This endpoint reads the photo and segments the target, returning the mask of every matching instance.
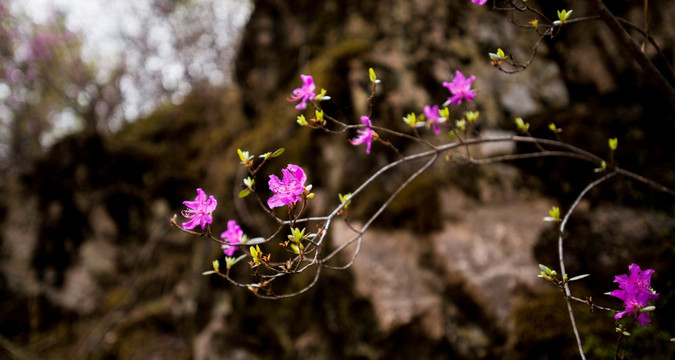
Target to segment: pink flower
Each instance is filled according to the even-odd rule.
[[[286,169],[282,169],[283,176],[281,181],[276,175],[270,175],[268,184],[270,189],[274,195],[268,199],[267,204],[271,209],[294,203],[302,200],[301,196],[305,190],[305,186],[306,176],[302,168],[293,164],[288,164]]]
[[[463,98],[469,101],[473,101],[476,95],[475,91],[471,89],[472,83],[475,79],[475,75],[471,75],[467,80],[460,71],[456,71],[456,75],[452,82],[443,82],[442,85],[447,88],[451,92],[453,96],[447,99],[450,104],[457,105],[461,104]]]
[[[629,274],[615,276],[614,282],[619,283],[619,289],[613,291],[609,294],[624,301],[625,307],[625,311],[615,314],[615,319],[620,319],[627,315],[635,316],[639,325],[643,326],[650,322],[648,312],[640,313],[641,309],[647,306],[649,301],[654,301],[658,298],[658,294],[652,291],[650,287],[651,276],[654,272],[653,268],[643,271],[635,264],[629,265]]]
[[[370,155],[371,146],[373,138],[375,133],[370,127],[372,123],[368,116],[361,116],[361,120],[367,127],[364,129],[357,130],[358,137],[349,141],[351,144],[357,146],[361,144],[366,143],[366,153]]]
[[[434,105],[433,108],[428,105],[424,106],[424,115],[428,118],[430,123],[433,124],[433,130],[435,134],[439,134],[441,133],[440,126],[440,117],[439,112],[438,105]]]
[[[621,290],[613,290],[610,295],[614,296],[623,300],[625,307],[624,311],[620,312],[615,315],[615,319],[620,319],[627,315],[631,315],[637,318],[638,325],[644,326],[650,322],[649,313],[640,313],[641,309],[648,305],[648,294],[644,292],[636,292]]]
[[[482,6],[483,5],[488,1],[486,0],[472,0],[473,3],[477,4]]]
[[[192,229],[199,225],[205,230],[206,225],[212,223],[212,218],[211,214],[215,209],[217,205],[217,202],[213,195],[210,195],[209,200],[206,199],[206,195],[202,189],[198,187],[197,192],[198,194],[194,201],[185,201],[182,203],[190,209],[182,211],[183,216],[191,220],[182,224],[185,229]]]
[[[312,76],[308,75],[300,75],[303,83],[302,87],[293,90],[291,97],[290,96],[289,101],[296,101],[300,100],[299,104],[294,107],[299,110],[303,110],[307,108],[307,103],[315,98],[314,92],[316,88]]]
[[[237,246],[229,246],[233,244],[238,244],[242,242],[242,238],[244,234],[242,230],[235,220],[229,220],[227,224],[227,231],[222,232],[220,236],[228,243],[226,244],[222,244],[221,246],[225,255],[231,257],[237,249]]]

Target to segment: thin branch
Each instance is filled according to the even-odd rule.
[[[218,273],[236,286],[253,288],[258,296],[275,299],[297,295],[306,291],[318,281],[318,273],[312,282],[298,292],[282,295],[272,295],[271,282],[280,277],[300,273],[313,267],[333,269],[346,269],[353,264],[359,252],[364,234],[374,221],[389,205],[394,198],[417,177],[427,170],[437,159],[441,153],[462,147],[494,142],[507,142],[541,144],[553,149],[529,153],[505,155],[480,159],[468,158],[468,163],[480,165],[506,161],[546,157],[568,157],[601,166],[603,159],[582,149],[560,141],[521,136],[507,136],[495,138],[476,138],[435,146],[429,150],[405,156],[382,167],[369,177],[351,193],[349,200],[354,198],[385,173],[407,162],[428,158],[424,165],[406,179],[376,211],[360,229],[350,228],[356,232],[355,236],[326,255],[321,257],[321,250],[332,221],[343,211],[347,201],[338,205],[326,216],[299,218],[292,216],[290,220],[281,220],[263,206],[262,207],[280,223],[273,235],[266,238],[264,242],[272,241],[287,225],[311,222],[323,222],[316,235],[310,242],[305,254],[312,254],[312,258],[304,259],[298,256],[285,262],[263,264],[272,274],[256,274],[264,282],[243,284],[235,281],[225,274]],[[565,224],[583,196],[591,189],[609,177],[620,174],[645,184],[655,189],[675,196],[675,191],[627,170],[611,167],[611,172],[591,184],[583,191],[566,216],[561,226],[560,244],[561,272],[565,275],[564,264],[562,260],[562,236]],[[355,242],[357,246],[351,259],[345,264],[338,266],[327,265],[326,262]],[[209,237],[218,242],[210,233],[209,229],[204,233],[187,231],[176,224],[172,218],[172,225],[193,235]],[[569,310],[571,312],[570,299],[574,300],[565,283],[565,292]],[[288,261],[295,265],[293,270],[287,267]],[[578,335],[572,312],[571,320]],[[263,287],[268,294],[260,293]],[[246,245],[240,247],[247,253]],[[256,196],[261,204],[262,199]],[[304,263],[302,268],[297,267]]]
[[[619,21],[604,4],[602,0],[589,0],[591,5],[602,18],[616,38],[630,54],[633,59],[638,63],[652,83],[660,90],[673,107],[675,107],[675,88],[671,86],[655,66],[641,50],[639,45],[633,40],[625,29],[621,25]]]
[[[570,217],[586,193],[606,180],[616,175],[616,172],[611,172],[596,180],[587,186],[578,196],[564,217],[560,225],[559,232],[558,244],[559,262],[562,278],[566,279],[566,273],[564,259],[563,243],[565,226]],[[565,282],[563,286],[567,306],[569,315],[572,325],[581,358],[585,360],[585,355],[583,349],[581,340],[570,301],[571,294],[568,282]]]
[[[425,164],[403,182],[388,198],[359,230],[359,235],[355,238],[360,238],[373,222],[389,205],[400,192],[404,189],[416,178],[427,170],[438,158],[438,154],[436,152]],[[356,240],[353,239],[337,248],[328,255],[324,257],[324,262],[329,260],[343,249]]]

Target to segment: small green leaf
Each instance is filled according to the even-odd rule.
[[[250,249],[251,255],[253,259],[253,263],[256,265],[260,265],[261,263],[260,259],[263,255],[263,254],[258,245],[254,246],[253,245]]]
[[[295,254],[300,254],[300,250],[303,249],[303,245],[301,244],[297,244],[293,243],[289,245]]]
[[[217,274],[216,273],[216,271],[210,270],[211,271],[206,271],[202,272],[202,275],[206,276],[207,275]]]
[[[504,51],[500,48],[498,48],[496,53],[489,53],[490,58],[493,60],[497,61],[501,60],[505,60],[505,55]]]
[[[238,197],[240,198],[244,198],[248,196],[251,192],[249,188],[247,188],[242,190],[238,193]]]
[[[439,115],[444,118],[448,119],[449,117],[449,109],[447,106],[439,110]]]
[[[249,255],[244,254],[235,259],[234,257],[225,257],[226,264],[228,269],[229,269],[237,263],[239,262],[248,256]]]
[[[288,235],[288,239],[294,242],[298,243],[305,239],[305,234],[306,228],[301,229],[297,228],[291,228],[291,235]]]
[[[581,275],[580,275],[573,277],[567,281],[576,281],[587,277],[591,275],[589,274],[583,274]]]
[[[261,244],[266,242],[266,239],[263,237],[257,237],[249,240],[244,244],[249,245],[254,245]],[[259,251],[259,248],[258,249]]]
[[[285,149],[286,148],[280,148],[278,149],[272,153],[270,157],[273,158],[274,158],[278,157],[284,153]]]
[[[551,269],[546,266],[542,264],[539,264],[539,267],[544,273],[549,274],[551,273]]]
[[[643,308],[638,312],[642,313],[651,312],[655,310],[657,308],[654,306],[647,306]]]
[[[248,152],[244,152],[240,149],[237,149],[237,152],[240,159],[242,163],[246,162],[248,159]]]

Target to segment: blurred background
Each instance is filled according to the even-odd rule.
[[[594,176],[592,167],[572,160],[550,158],[476,167],[440,162],[401,193],[366,236],[355,265],[346,271],[324,271],[317,285],[305,294],[280,301],[262,300],[220,278],[200,275],[223,255],[218,244],[171,229],[169,220],[200,187],[218,199],[213,228],[219,234],[228,219],[237,219],[249,237],[270,235],[273,224],[252,202],[236,199],[244,176],[235,150],[239,148],[258,154],[284,147],[287,152],[258,176],[258,185],[289,163],[302,164],[317,194],[308,211],[313,215],[325,214],[338,204],[337,194],[352,191],[375,170],[398,157],[378,143],[370,156],[346,141],[354,135],[315,133],[294,123],[298,112],[285,100],[300,83],[299,74],[309,74],[331,97],[324,110],[344,122],[356,124],[368,110],[368,68],[374,67],[382,83],[374,99],[373,122],[405,132],[402,116],[445,101],[449,93],[440,84],[453,78],[455,70],[476,76],[477,98],[468,108],[481,111],[478,126],[484,132],[515,134],[514,117],[524,117],[534,136],[551,137],[550,122],[563,129],[562,140],[606,157],[608,137],[620,139],[616,159],[621,166],[675,189],[674,148],[675,112],[600,20],[569,25],[556,38],[543,40],[532,66],[517,75],[504,74],[490,65],[488,53],[500,48],[523,62],[529,57],[537,34],[509,23],[509,14],[474,5],[470,0],[352,1],[141,0],[137,1],[4,0],[0,10],[0,359],[571,359],[578,355],[560,290],[536,278],[539,263],[557,267],[556,227],[541,221],[552,205],[564,210]],[[656,270],[651,284],[660,294],[650,326],[635,329],[623,345],[629,358],[671,358],[675,350],[675,291],[673,263],[675,256],[675,198],[619,177],[590,192],[571,221],[566,242],[568,273],[593,275],[573,285],[573,294],[618,309],[622,302],[603,294],[616,288],[613,275],[626,273],[631,263]],[[664,56],[647,44],[645,51],[673,86],[672,65],[675,61],[675,3],[667,0],[649,0],[649,30]],[[574,309],[588,357],[614,358],[616,342],[612,314],[580,306]],[[375,182],[354,204],[349,215],[354,222],[364,221],[414,168],[404,167]],[[528,1],[552,19],[559,9],[574,9],[573,16],[595,15],[585,0]],[[645,26],[644,1],[611,1],[611,11],[639,26]],[[277,291],[288,292],[306,285],[312,274],[279,281]],[[345,241],[351,232],[338,221],[329,237],[331,247]],[[406,154],[420,149],[400,139],[387,138]],[[240,265],[235,274],[246,281],[247,265]]]

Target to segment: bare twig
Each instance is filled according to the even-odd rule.
[[[666,80],[656,67],[641,50],[639,45],[633,40],[625,29],[621,25],[619,21],[604,4],[602,0],[589,0],[591,5],[602,18],[616,38],[630,54],[633,59],[639,64],[649,79],[660,91],[673,107],[675,107],[675,88],[671,85]]]
[[[586,193],[606,180],[616,175],[616,172],[610,172],[589,184],[578,196],[562,220],[559,228],[558,247],[560,269],[562,278],[566,279],[566,273],[564,259],[564,252],[563,243],[565,226],[570,217]],[[571,294],[568,282],[564,282],[563,286],[568,312],[572,325],[581,358],[586,359],[583,349],[579,332],[576,323],[570,300]]]

